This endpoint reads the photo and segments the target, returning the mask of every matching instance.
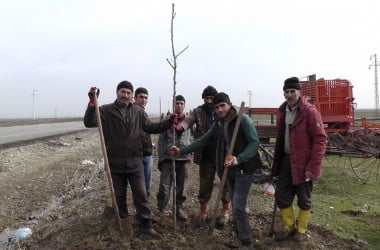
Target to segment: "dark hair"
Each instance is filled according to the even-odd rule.
[[[296,77],[291,77],[287,79],[284,82],[283,90],[285,91],[287,89],[295,89],[300,90],[300,88],[299,79]]]
[[[206,87],[203,91],[202,95],[202,99],[207,96],[213,96],[217,95],[218,92],[217,91],[214,87],[209,85],[209,86]]]
[[[186,102],[184,97],[182,95],[178,95],[175,97],[175,101],[181,101]]]
[[[223,102],[230,103],[231,103],[229,96],[225,93],[224,92],[220,92],[214,97],[213,101],[213,105],[215,105]]]
[[[143,87],[140,87],[136,89],[135,92],[135,96],[136,98],[138,94],[142,93],[148,95],[148,90],[147,89]]]
[[[132,83],[131,83],[128,81],[124,81],[120,82],[117,86],[117,91],[122,88],[126,88],[131,90],[133,93],[133,87]]]

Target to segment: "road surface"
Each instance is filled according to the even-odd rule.
[[[77,122],[52,123],[47,124],[29,125],[22,126],[4,127],[0,127],[0,146],[8,145],[37,139],[56,135],[60,135],[72,132],[84,130],[86,129],[84,126],[82,120]]]

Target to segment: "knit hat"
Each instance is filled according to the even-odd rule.
[[[295,89],[300,90],[300,88],[299,79],[296,77],[291,77],[287,79],[284,82],[283,90],[285,91],[287,89]]]
[[[135,96],[139,95],[141,93],[148,95],[148,90],[147,89],[143,87],[138,87],[140,88],[137,88],[135,92]]]
[[[127,81],[124,81],[120,82],[117,86],[117,91],[122,88],[126,88],[131,90],[133,93],[133,87],[132,83],[131,83]]]
[[[226,103],[231,103],[229,96],[225,93],[224,92],[220,92],[214,97],[213,101],[213,105],[214,105],[225,102]]]
[[[207,96],[216,96],[218,92],[217,91],[214,87],[209,85],[209,86],[206,87],[203,91],[202,95],[202,99],[206,97]]]

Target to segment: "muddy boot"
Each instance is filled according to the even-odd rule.
[[[227,202],[222,204],[222,209],[220,215],[218,217],[216,222],[219,227],[224,227],[227,222],[229,218],[230,208],[230,202]]]
[[[203,204],[200,204],[200,210],[196,217],[197,219],[197,224],[198,226],[202,226],[205,225],[206,222],[208,218],[208,213],[209,207],[207,203]]]
[[[293,206],[289,206],[289,207],[282,209],[280,209],[281,219],[282,217],[283,226],[282,230],[278,232],[275,232],[275,238],[277,241],[281,241],[285,240],[294,235],[295,231],[295,224],[294,211]]]
[[[142,234],[146,234],[146,235],[158,237],[160,235],[153,229],[151,220],[150,219],[146,219],[146,220],[141,221],[141,226],[140,233]]]
[[[300,243],[306,241],[307,239],[307,233],[306,235],[308,221],[309,221],[310,214],[310,210],[304,210],[300,209],[299,212],[299,214],[297,222],[297,231],[294,236],[294,240]]]
[[[231,241],[230,241],[226,244],[225,245],[231,248],[236,249],[240,247],[241,247],[241,243],[239,238],[238,237],[238,233],[235,225],[234,228],[233,233],[233,237]]]
[[[237,238],[232,239],[230,242],[229,242],[224,245],[226,246],[233,249],[239,249],[237,248],[241,247],[240,240]]]
[[[183,221],[187,221],[188,219],[188,217],[185,211],[181,208],[177,208],[176,215],[179,220]]]

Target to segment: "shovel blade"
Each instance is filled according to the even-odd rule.
[[[133,238],[133,234],[132,219],[128,217],[124,219],[120,219],[119,217],[115,212],[114,208],[110,206],[106,206],[103,213],[103,220],[106,225],[108,228],[112,239],[116,241],[118,240],[122,240],[122,241],[126,240],[128,241]],[[120,227],[119,220],[120,220],[121,224],[121,229]]]

